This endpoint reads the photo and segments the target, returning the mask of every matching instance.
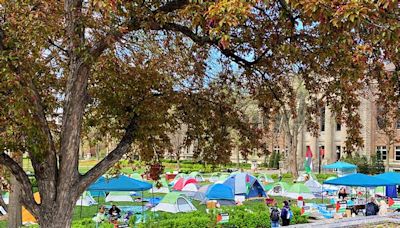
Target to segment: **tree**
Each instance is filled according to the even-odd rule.
[[[42,227],[70,227],[73,207],[79,196],[87,187],[116,163],[129,149],[132,143],[139,145],[142,160],[152,160],[156,153],[162,153],[169,144],[168,133],[173,132],[182,118],[206,133],[199,135],[203,157],[217,162],[226,159],[226,148],[230,148],[229,128],[237,128],[244,145],[253,145],[256,129],[247,127],[239,112],[231,106],[235,100],[230,93],[234,91],[263,99],[265,114],[274,114],[280,105],[279,97],[285,95],[282,90],[286,75],[294,71],[300,74],[309,93],[320,96],[332,105],[334,112],[348,125],[348,147],[361,146],[359,116],[354,114],[359,104],[358,93],[382,71],[382,59],[398,64],[398,6],[396,2],[289,1],[229,0],[216,1],[162,0],[149,1],[99,0],[0,1],[0,67],[1,71],[0,86],[0,147],[6,150],[28,152],[41,198],[41,204],[35,202],[29,180],[21,166],[6,153],[0,153],[0,164],[6,166],[21,185],[23,196],[20,201],[38,220]],[[117,147],[85,174],[78,173],[79,149],[82,127],[94,127],[119,139]],[[211,76],[206,62],[211,58],[218,58],[218,64],[231,73]],[[210,109],[199,109],[198,101],[207,100],[200,105]],[[199,122],[194,117],[202,117]],[[234,70],[240,74],[231,74]]]

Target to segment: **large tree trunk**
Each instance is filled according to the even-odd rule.
[[[51,213],[43,213],[39,216],[38,221],[40,225],[40,227],[53,228],[64,228],[71,227],[73,210],[76,202],[74,201],[72,205],[71,204],[71,198],[66,198],[62,201],[58,203],[64,206],[60,209]]]
[[[8,227],[11,228],[18,228],[22,226],[22,207],[20,198],[22,197],[21,194],[21,185],[16,179],[14,176],[11,176],[10,187],[9,203],[8,214]],[[21,165],[22,163],[22,158],[19,154],[15,153],[14,159],[17,163]]]

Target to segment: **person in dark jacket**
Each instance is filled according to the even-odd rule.
[[[277,204],[278,203],[274,202],[272,208],[271,206],[270,216],[271,224],[271,228],[278,227],[279,227],[280,213],[280,211],[278,207],[277,208]]]
[[[289,206],[289,202],[288,201],[284,201],[284,206],[281,210],[281,216],[282,222],[282,226],[289,226],[291,217],[291,213],[292,213]]]
[[[368,216],[377,215],[379,211],[379,207],[374,197],[371,197],[370,200],[371,201],[366,204],[366,216]]]
[[[112,206],[109,210],[108,212],[110,217],[110,221],[114,221],[120,218],[121,217],[120,214],[121,210],[115,205],[112,205]]]

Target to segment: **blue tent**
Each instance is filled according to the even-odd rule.
[[[381,179],[390,180],[391,182],[395,182],[398,185],[400,185],[400,173],[396,172],[387,172],[380,174],[374,176]]]
[[[369,187],[384,186],[391,185],[395,185],[395,183],[389,180],[382,179],[377,177],[367,175],[359,173],[355,173],[357,174],[352,174],[342,177],[325,181],[322,183],[327,184],[333,185],[352,186]]]
[[[206,198],[209,200],[234,200],[234,193],[232,188],[226,185],[222,184],[212,184],[208,189],[206,193]]]
[[[89,191],[92,197],[106,197],[106,195],[105,191],[101,191],[91,190],[93,191]],[[102,176],[100,176],[98,180],[97,179],[95,183],[102,181],[104,181],[106,178]]]
[[[93,191],[93,190],[102,191],[144,191],[152,188],[152,184],[142,181],[137,180],[123,175],[119,175],[119,176],[108,179],[103,179],[96,182],[90,186],[89,186],[88,190]]]
[[[375,175],[375,177],[391,181],[397,184],[395,185],[390,185],[386,186],[385,190],[386,196],[393,198],[398,198],[396,185],[400,185],[400,173],[396,172],[387,172],[377,175]]]
[[[234,192],[235,195],[243,195],[247,198],[257,197],[259,196],[266,197],[266,194],[262,186],[258,180],[253,176],[249,174],[245,173],[237,173],[228,177],[223,184],[228,186],[232,188]]]
[[[348,163],[340,161],[336,162],[331,164],[325,165],[322,167],[325,169],[357,169],[357,166],[353,164]]]

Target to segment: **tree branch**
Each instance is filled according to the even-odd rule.
[[[138,127],[137,124],[137,115],[134,115],[131,120],[128,126],[126,127],[124,136],[122,138],[115,149],[109,153],[109,154],[93,167],[85,174],[80,176],[79,182],[76,186],[80,187],[78,191],[80,193],[84,191],[88,186],[96,180],[104,173],[109,169],[118,161],[119,161],[124,154],[127,153],[134,139],[134,134]]]
[[[171,12],[176,10],[181,9],[185,6],[189,4],[189,1],[187,0],[173,0],[175,1],[170,1],[153,12],[156,13],[162,13],[160,12],[166,13]]]
[[[5,153],[3,151],[0,155],[0,164],[3,165],[8,168],[11,172],[11,173],[21,185],[21,188],[23,192],[24,196],[24,197],[21,198],[22,202],[27,209],[35,215],[39,215],[39,206],[35,201],[33,195],[33,193],[29,179],[22,167],[9,156]]]

